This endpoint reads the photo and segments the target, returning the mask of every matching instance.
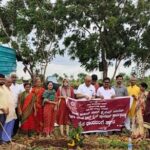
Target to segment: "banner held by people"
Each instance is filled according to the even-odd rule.
[[[130,97],[128,96],[126,97],[120,97],[113,99],[106,100],[98,99],[87,100],[85,99],[76,99],[68,98],[67,101],[67,105],[70,111],[70,113],[69,115],[72,123],[74,127],[81,125],[83,129],[83,133],[97,132],[116,131],[120,131],[121,129],[124,125],[125,120],[130,107]]]

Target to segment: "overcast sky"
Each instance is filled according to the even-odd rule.
[[[63,76],[63,73],[67,74],[68,76],[72,75],[76,78],[78,73],[79,73],[83,72],[92,75],[90,74],[96,73],[100,79],[101,77],[102,79],[102,72],[96,71],[90,72],[86,72],[85,70],[78,61],[73,61],[69,59],[69,56],[65,55],[64,57],[60,56],[56,56],[52,62],[48,65],[46,73],[46,76],[51,75],[55,73],[59,74],[59,75]],[[24,73],[23,70],[23,65],[20,63],[18,63],[17,66],[17,75],[20,77],[25,76],[29,76],[29,75]],[[118,69],[117,74],[123,72],[129,75],[130,75],[132,67],[126,68],[124,68],[122,64],[121,64],[119,68]],[[114,67],[109,67],[108,76],[111,77],[112,77],[112,74],[114,70]]]

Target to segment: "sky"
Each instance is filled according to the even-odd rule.
[[[52,75],[52,74],[56,73],[62,76],[63,76],[63,73],[67,74],[68,76],[72,75],[76,78],[77,78],[77,74],[83,72],[81,73],[86,73],[90,75],[93,74],[93,73],[98,75],[99,79],[102,79],[102,72],[96,71],[90,72],[86,72],[84,68],[80,66],[82,65],[76,60],[75,61],[71,60],[70,59],[68,55],[62,56],[57,55],[49,65],[48,65],[46,73],[46,76]],[[29,76],[26,72],[26,75],[23,71],[23,67],[22,63],[18,62],[20,63],[17,63],[17,75],[20,77],[24,77],[22,76],[29,77]],[[130,75],[132,68],[133,67],[125,68],[123,66],[123,62],[122,62],[118,69],[117,74],[118,74],[123,72],[129,75]],[[108,72],[108,77],[112,78],[112,72],[114,71],[114,67],[109,67]]]

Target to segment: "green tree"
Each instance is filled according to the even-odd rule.
[[[70,55],[72,59],[79,58],[79,62],[89,71],[92,71],[99,68],[99,71],[103,71],[103,77],[107,77],[108,66],[115,64],[115,70],[112,77],[114,77],[121,61],[126,60],[125,66],[132,64],[128,60],[132,58],[138,43],[137,40],[141,37],[138,35],[139,27],[141,23],[140,16],[144,13],[142,16],[145,23],[148,22],[149,2],[148,0],[138,0],[137,4],[130,0],[126,1],[126,0],[121,1],[115,0],[104,1],[94,0],[66,0],[65,3],[67,10],[68,15],[65,17],[68,22],[68,29],[70,33],[65,39],[64,43],[68,50],[68,54]],[[141,9],[138,8],[141,7],[141,3],[148,6]],[[146,28],[146,24],[143,24],[142,29]]]
[[[87,74],[83,73],[80,73],[76,76],[78,77],[78,82],[79,80],[82,84],[84,81],[84,79]]]
[[[23,62],[25,72],[28,71],[32,78],[36,74],[41,74],[45,76],[46,69],[48,64],[59,51],[59,41],[63,35],[65,28],[64,22],[62,17],[65,9],[62,4],[62,0],[57,0],[55,4],[50,3],[50,1],[46,0],[42,1],[38,0],[22,0],[24,1],[16,0],[11,0],[4,6],[0,7],[0,36],[1,34],[0,42],[4,43],[8,43],[11,47],[15,49],[19,60]]]

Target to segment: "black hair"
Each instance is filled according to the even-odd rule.
[[[105,77],[103,80],[104,83],[107,79],[108,80],[110,81],[110,78],[109,77]]]
[[[52,83],[53,86],[53,82],[52,81],[48,81],[47,83],[47,87],[49,83]]]
[[[98,79],[97,75],[96,74],[92,74],[91,77],[93,81],[97,81]]]
[[[144,88],[147,89],[148,87],[148,85],[144,82],[143,81],[140,85]]]
[[[116,79],[120,78],[119,77],[123,79],[123,75],[120,74],[116,76]]]
[[[27,85],[31,86],[31,83],[28,82],[23,84],[25,88]]]
[[[0,73],[0,78],[5,78],[5,75],[1,74]]]

